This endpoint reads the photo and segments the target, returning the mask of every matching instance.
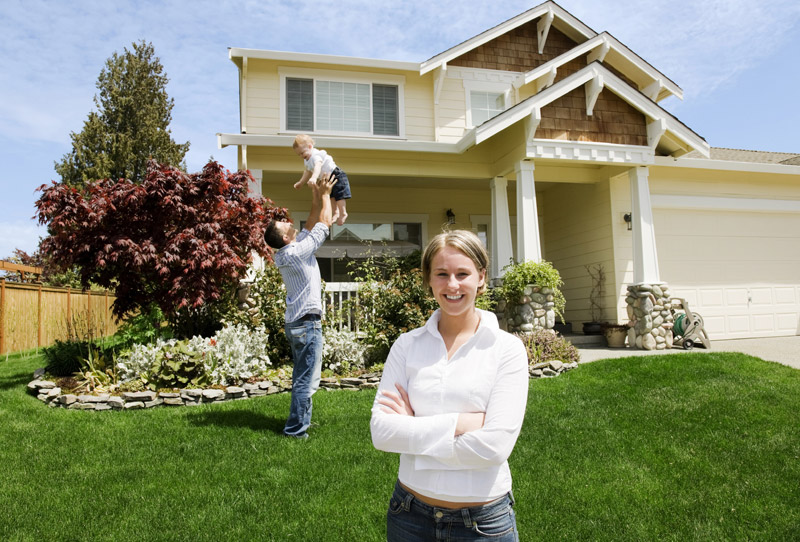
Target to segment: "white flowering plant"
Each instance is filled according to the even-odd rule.
[[[203,367],[212,384],[230,385],[241,383],[252,377],[264,374],[272,364],[267,353],[269,346],[269,335],[263,327],[252,329],[240,324],[221,329],[211,338],[196,336],[187,341],[167,340],[159,339],[153,344],[137,344],[117,357],[117,367],[121,382],[128,382],[138,379],[145,381],[152,380],[164,355],[168,357],[177,350],[198,356],[202,361]]]
[[[323,340],[323,368],[337,374],[341,375],[364,369],[367,346],[359,341],[356,333],[346,330],[325,329]]]

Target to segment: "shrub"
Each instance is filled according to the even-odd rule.
[[[529,364],[533,364],[555,360],[559,360],[565,363],[577,362],[580,358],[579,352],[577,348],[557,333],[550,330],[543,330],[539,329],[527,334],[520,334],[516,335],[524,342],[528,356]]]
[[[351,268],[351,275],[355,275],[357,281],[363,282],[358,298],[358,309],[354,311],[357,317],[360,331],[364,333],[364,341],[369,347],[367,358],[367,365],[384,362],[392,345],[401,334],[423,325],[438,306],[436,302],[423,286],[420,268],[407,268],[407,260],[395,258],[386,258],[382,260],[367,258],[366,260],[356,261]]]
[[[64,377],[71,376],[75,373],[81,370],[81,360],[88,355],[89,344],[88,341],[77,341],[71,340],[63,341],[57,339],[53,345],[43,348],[42,351],[47,363],[45,368],[48,373],[54,376]]]
[[[268,262],[264,270],[259,272],[250,287],[248,296],[256,303],[254,307],[242,309],[234,306],[224,315],[223,320],[227,325],[242,324],[254,330],[260,327],[269,335],[270,339],[266,352],[270,359],[288,364],[292,364],[292,357],[291,348],[285,334],[286,292],[278,266]]]
[[[509,303],[517,303],[519,298],[523,296],[526,285],[533,284],[552,289],[555,303],[554,309],[559,318],[564,322],[563,312],[565,308],[565,299],[560,289],[563,283],[559,273],[550,262],[544,261],[539,262],[527,261],[522,263],[512,264],[504,268],[503,284],[499,289],[499,295]]]
[[[195,337],[189,340],[167,340],[157,339],[155,343],[136,345],[118,357],[117,366],[121,383],[125,384],[138,379],[152,388],[198,386],[213,384],[229,385],[241,383],[252,377],[264,374],[271,364],[268,354],[269,337],[264,328],[249,329],[243,325],[225,327],[211,338]]]
[[[367,352],[367,346],[359,341],[355,333],[347,330],[326,329],[324,333],[323,350],[323,369],[339,375],[350,374],[365,368],[365,356]]]

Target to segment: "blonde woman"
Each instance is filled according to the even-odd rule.
[[[507,460],[514,447],[523,422],[528,386],[527,354],[521,341],[500,329],[495,314],[475,308],[475,300],[486,288],[488,256],[479,238],[469,231],[457,230],[437,235],[426,248],[422,260],[423,281],[440,306],[424,326],[398,337],[389,354],[372,410],[371,429],[373,444],[379,450],[400,454],[399,474],[387,515],[387,541],[472,540],[518,541],[511,476]]]

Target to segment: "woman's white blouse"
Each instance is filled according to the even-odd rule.
[[[493,313],[479,310],[481,320],[477,332],[448,359],[445,344],[438,330],[440,313],[438,309],[424,326],[400,336],[390,351],[372,410],[371,429],[373,444],[378,450],[400,453],[399,480],[408,487],[425,496],[453,502],[476,502],[501,497],[511,489],[511,477],[507,459],[512,451],[522,426],[528,391],[528,366],[525,348],[519,339],[501,330]],[[377,402],[382,390],[396,391],[395,383],[407,390],[415,417],[385,413]],[[485,412],[484,426],[478,430],[454,437],[458,415],[463,412]]]

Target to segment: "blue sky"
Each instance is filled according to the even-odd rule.
[[[92,108],[96,80],[108,56],[141,39],[152,42],[169,78],[168,92],[175,101],[172,126],[174,140],[192,142],[187,158],[188,171],[198,171],[211,155],[231,170],[236,168],[235,149],[217,149],[215,133],[238,131],[237,69],[227,58],[227,47],[236,47],[318,53],[420,62],[540,3],[535,0],[462,0],[458,2],[432,2],[428,0],[317,0],[159,1],[83,0],[4,0],[0,25],[0,148],[3,167],[0,171],[0,258],[9,256],[14,248],[34,251],[43,232],[32,219],[37,186],[57,178],[52,164],[70,150],[70,131],[79,131]],[[632,0],[559,0],[560,5],[597,32],[609,32],[684,88],[684,101],[671,98],[661,104],[709,142],[710,146],[800,153],[800,107],[798,103],[800,35],[800,3],[795,0],[677,0],[667,3]]]

